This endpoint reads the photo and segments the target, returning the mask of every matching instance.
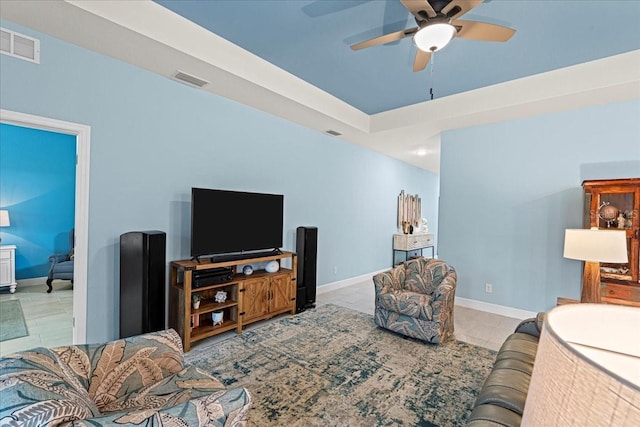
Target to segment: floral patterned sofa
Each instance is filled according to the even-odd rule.
[[[403,263],[388,271],[378,274],[373,277],[375,289],[375,314],[374,318],[376,325],[407,336],[432,343],[440,343],[445,341],[453,335],[454,329],[453,313],[457,276],[454,268],[441,260],[420,257]]]
[[[97,345],[82,345],[51,348],[38,348],[5,356],[0,361],[0,426],[91,426],[114,425],[160,426],[245,426],[251,396],[244,388],[227,389],[217,379],[194,367],[184,367],[181,339],[174,330],[165,330]]]

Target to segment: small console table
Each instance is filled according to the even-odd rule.
[[[427,248],[431,248],[431,258],[435,257],[434,238],[433,234],[423,233],[417,233],[415,234],[394,234],[393,239],[393,255],[392,266],[395,266],[408,259],[410,252],[420,250],[420,255],[423,256],[423,249]],[[404,252],[404,259],[397,263],[397,258],[396,256],[397,252]]]
[[[0,287],[10,287],[10,292],[15,294],[17,283],[15,277],[15,255],[16,245],[2,245],[0,248]]]

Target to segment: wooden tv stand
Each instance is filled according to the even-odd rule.
[[[252,258],[219,262],[208,262],[189,260],[171,261],[170,268],[169,311],[169,327],[175,329],[181,337],[185,351],[189,351],[192,343],[234,329],[239,335],[245,325],[288,312],[296,314],[296,284],[297,258],[295,253],[289,252]],[[233,269],[233,276],[231,281],[194,288],[194,272],[229,267]],[[256,269],[257,264],[273,261],[278,261],[280,268],[275,274]],[[248,276],[238,272],[238,267],[249,264],[254,268],[254,272]],[[220,303],[215,302],[214,297],[219,290],[227,292],[227,301]],[[223,311],[223,321],[217,325],[211,320],[214,312]],[[200,308],[194,310],[191,297],[195,294],[201,295]],[[286,259],[291,259],[291,268],[283,268],[281,262]]]

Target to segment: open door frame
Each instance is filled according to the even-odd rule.
[[[91,128],[85,125],[22,113],[8,110],[0,109],[0,122],[13,125],[71,135],[76,136],[76,170],[75,211],[75,232],[76,244],[74,252],[74,281],[73,304],[73,344],[86,344],[87,299],[88,261],[88,229],[89,207],[89,184],[90,140]]]

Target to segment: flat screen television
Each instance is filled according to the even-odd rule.
[[[221,254],[237,253],[281,248],[283,243],[283,195],[231,191],[212,189],[192,188],[191,209],[191,256],[195,258],[202,256]]]

